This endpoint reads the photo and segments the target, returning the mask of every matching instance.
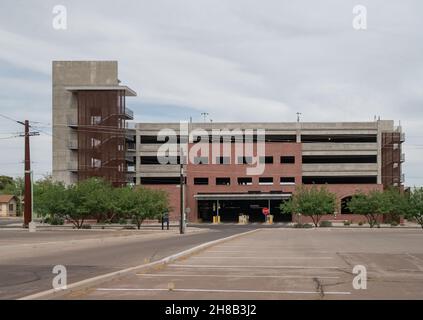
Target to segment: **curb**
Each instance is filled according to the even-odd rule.
[[[194,247],[172,255],[157,261],[124,269],[106,274],[87,279],[73,283],[67,286],[67,288],[62,290],[58,289],[51,289],[19,298],[18,300],[45,300],[53,298],[57,298],[76,291],[93,286],[96,284],[111,280],[120,276],[126,275],[131,272],[136,272],[145,271],[158,266],[163,266],[174,261],[188,256],[212,246],[252,233],[256,232],[261,229],[252,230],[204,243]]]

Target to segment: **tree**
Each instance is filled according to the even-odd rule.
[[[423,188],[415,188],[415,189],[411,191],[405,206],[405,214],[408,219],[413,219],[417,221],[421,226],[423,229]]]
[[[137,194],[133,188],[126,186],[128,187],[115,188],[112,193],[112,208],[111,213],[110,220],[117,216],[124,218],[129,218],[136,214],[137,206]]]
[[[58,182],[54,182],[48,178],[47,179],[41,180],[34,184],[34,211],[39,214],[43,217],[52,219],[59,217],[65,219],[73,210],[73,204],[70,199],[68,190],[63,183]]]
[[[392,187],[382,192],[372,194],[376,197],[375,200],[376,201],[375,206],[376,206],[375,211],[381,214],[386,217],[389,222],[398,221],[401,215],[405,214],[405,208],[407,199],[401,191],[397,188]]]
[[[112,188],[111,184],[99,178],[91,178],[80,182],[67,188],[68,196],[73,205],[73,211],[67,213],[67,217],[77,228],[81,228],[85,219],[95,217],[99,220],[112,209],[112,197],[111,199]]]
[[[365,216],[371,228],[378,224],[382,216],[387,217],[389,221],[394,221],[398,219],[400,215],[404,214],[406,211],[406,204],[407,200],[399,190],[395,188],[391,188],[383,191],[373,191],[367,194],[359,193],[353,196],[351,200],[347,205],[350,211],[355,214],[360,214]]]
[[[347,206],[350,211],[355,214],[359,214],[365,216],[371,228],[376,224],[378,220],[379,214],[375,209],[375,201],[377,197],[362,193],[358,193],[353,195],[351,199],[348,203]]]
[[[91,178],[67,187],[61,183],[55,182],[48,177],[37,182],[34,189],[34,209],[44,217],[65,219],[73,223],[76,228],[81,228],[87,218],[97,217],[97,220],[104,219],[102,220],[111,221],[118,215],[124,217],[131,217],[136,223],[139,230],[144,219],[154,218],[160,215],[168,209],[168,196],[164,191],[141,188],[133,189],[129,187],[113,188],[110,183],[98,178]]]
[[[14,183],[14,179],[11,177],[2,175],[1,177],[0,175],[0,193],[6,186],[11,185]]]
[[[73,185],[67,187],[62,183],[52,181],[51,176],[46,178],[37,182],[34,187],[34,208],[37,213],[50,218],[59,218],[70,221],[75,227],[79,229],[83,226],[84,222],[87,218],[97,217],[98,218],[111,211],[112,189],[111,185],[101,179],[95,178],[88,179]]]
[[[156,190],[145,188],[138,188],[134,190],[135,198],[134,205],[132,212],[132,217],[136,224],[138,229],[140,229],[142,222],[146,219],[152,219],[162,215],[167,210],[169,205],[168,200],[167,193],[161,190]]]
[[[332,214],[334,213],[336,204],[336,198],[335,194],[331,193],[324,187],[320,187],[312,186],[311,188],[301,187],[297,189],[291,199],[281,204],[281,211],[285,214],[300,214],[311,217],[314,224],[317,227],[320,220],[323,215]]]

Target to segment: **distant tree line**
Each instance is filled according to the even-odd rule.
[[[371,228],[377,225],[382,218],[387,221],[397,221],[401,215],[410,220],[417,222],[423,229],[423,188],[415,188],[408,192],[401,192],[396,188],[390,188],[383,191],[372,191],[368,193],[358,193],[352,196],[351,200],[346,204],[351,213],[364,215]],[[311,186],[311,188],[299,187],[289,200],[281,204],[281,212],[285,214],[296,214],[311,217],[316,228],[324,215],[334,214],[336,207],[336,195],[330,192],[324,187]]]

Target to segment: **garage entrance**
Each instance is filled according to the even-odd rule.
[[[205,222],[209,222],[213,221],[213,216],[220,215],[220,222],[238,222],[240,214],[249,215],[249,222],[265,222],[265,217],[262,212],[262,208],[269,208],[271,213],[274,217],[274,222],[288,222],[292,221],[291,215],[282,214],[280,210],[280,204],[287,199],[286,194],[270,194],[271,198],[266,198],[266,194],[253,195],[244,194],[240,195],[226,195],[219,197],[219,195],[197,195],[198,213],[198,218]]]

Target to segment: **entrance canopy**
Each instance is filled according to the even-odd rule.
[[[291,193],[267,193],[247,194],[197,194],[193,196],[197,200],[279,200],[288,199],[291,197]]]

